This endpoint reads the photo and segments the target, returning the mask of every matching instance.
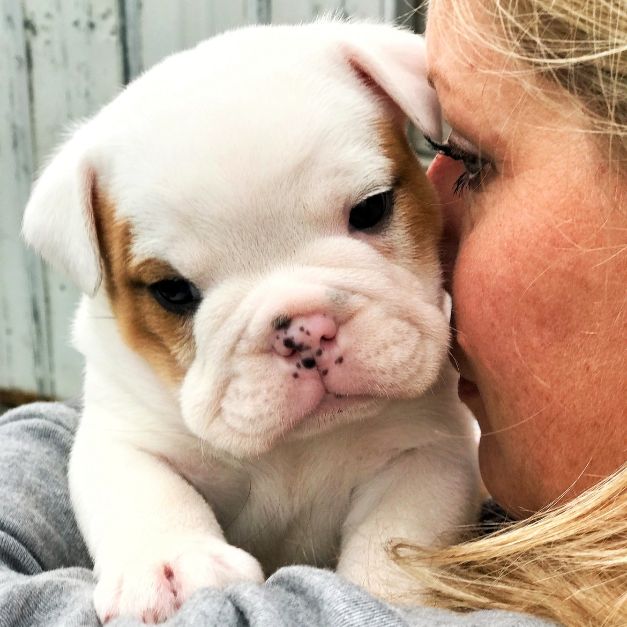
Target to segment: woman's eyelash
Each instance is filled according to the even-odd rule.
[[[488,173],[492,169],[492,165],[490,161],[483,159],[478,155],[469,152],[449,142],[445,143],[439,143],[434,141],[427,137],[426,140],[437,152],[455,160],[463,162],[465,170],[455,182],[453,186],[453,194],[460,195],[467,189],[478,189]]]

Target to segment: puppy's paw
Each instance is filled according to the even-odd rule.
[[[231,583],[243,581],[263,582],[265,578],[261,567],[255,558],[246,552],[228,544],[222,540],[204,537],[200,540],[185,540],[174,545],[170,542],[151,552],[135,552],[131,550],[117,563],[107,559],[102,565],[94,595],[94,603],[99,619],[105,623],[119,616],[133,616],[147,623],[154,624],[167,620],[195,590],[205,587],[222,588]]]

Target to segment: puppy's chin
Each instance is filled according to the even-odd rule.
[[[308,416],[303,417],[293,429],[285,434],[286,441],[304,439],[327,432],[341,425],[368,419],[380,414],[390,402],[389,400],[361,396],[339,395],[327,393],[321,401],[319,406]]]
[[[306,414],[295,414],[275,424],[274,428],[263,432],[245,433],[227,424],[222,416],[218,416],[209,430],[193,429],[198,437],[206,441],[208,446],[213,449],[239,459],[255,457],[268,452],[282,444],[316,437],[345,425],[369,419],[380,414],[391,401],[384,399],[379,399],[362,396],[343,396],[325,393],[316,408]]]

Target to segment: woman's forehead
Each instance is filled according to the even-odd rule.
[[[429,6],[426,34],[426,39],[430,72],[435,73],[438,78],[451,81],[449,71],[473,71],[479,67],[483,69],[495,69],[499,66],[502,67],[509,62],[502,54],[498,54],[490,44],[496,34],[495,27],[489,19],[485,7],[475,7],[473,2],[463,0],[457,5],[449,0],[432,0]],[[446,74],[441,70],[441,65],[446,65]],[[461,9],[462,5],[468,8]]]
[[[430,11],[427,32],[427,56],[428,78],[438,94],[445,119],[472,143],[501,143],[496,136],[507,121],[499,121],[500,113],[506,110],[514,110],[521,95],[515,93],[515,86],[501,74],[490,69],[498,67],[495,60],[496,53],[487,49],[477,50],[465,30],[460,30],[454,22],[454,11],[447,0],[437,0]]]
[[[427,28],[427,66],[429,78],[438,95],[445,119],[462,135],[472,143],[489,148],[495,157],[511,156],[511,142],[520,142],[522,132],[529,141],[540,131],[555,122],[573,107],[565,106],[556,110],[554,100],[560,96],[556,93],[549,99],[536,97],[539,92],[546,94],[555,89],[551,84],[539,84],[539,79],[528,67],[522,71],[519,63],[503,52],[496,50],[492,42],[502,41],[484,8],[472,8],[469,20],[462,23],[463,14],[448,0],[436,0],[431,3]],[[574,117],[569,123],[573,127]]]

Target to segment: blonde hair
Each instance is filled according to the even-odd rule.
[[[406,541],[398,541],[391,549],[394,560],[426,588],[434,605],[460,611],[489,608],[525,612],[556,621],[571,627],[627,625],[627,464],[617,473],[566,504],[504,528],[489,535],[445,548],[432,551],[422,549]]]
[[[395,561],[426,588],[434,605],[460,611],[495,608],[525,612],[550,619],[572,627],[627,625],[627,467],[626,463],[619,471],[566,504],[552,508],[491,534],[446,548],[429,550],[414,545],[408,540],[399,541],[390,549]],[[519,78],[524,81],[525,72],[539,73],[559,88],[559,93],[579,101],[590,122],[588,131],[597,133],[610,148],[609,159],[616,164],[620,177],[625,176],[623,166],[627,152],[627,4],[611,0],[489,0],[481,3],[481,10],[490,12],[495,27],[492,33],[477,32],[472,20],[478,5],[467,0],[451,0],[449,6],[459,33],[515,60],[522,69]]]
[[[468,0],[453,0],[449,4],[458,33],[519,63],[522,72],[532,72],[540,75],[559,88],[562,95],[568,95],[582,106],[590,123],[588,130],[598,134],[612,147],[611,155],[621,165],[627,156],[627,4],[614,0],[488,0],[481,3],[481,10],[487,13],[494,25],[491,33],[477,32],[473,19],[478,6]]]

